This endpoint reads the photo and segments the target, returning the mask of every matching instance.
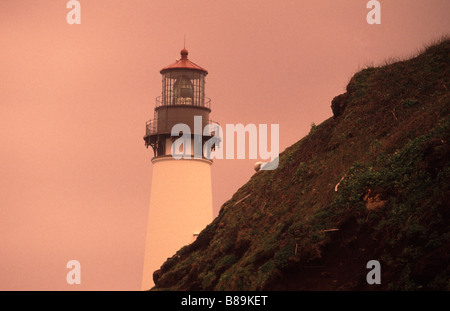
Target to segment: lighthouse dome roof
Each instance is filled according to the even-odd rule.
[[[205,75],[208,73],[207,70],[189,60],[188,58],[188,54],[189,54],[188,50],[184,48],[185,49],[182,49],[180,53],[182,58],[178,60],[174,63],[161,69],[160,73],[163,74],[168,71],[172,70],[183,69],[200,71],[205,73]]]

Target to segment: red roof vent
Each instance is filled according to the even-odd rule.
[[[181,54],[181,58],[183,59],[187,59],[188,54],[188,50],[186,49],[182,49],[180,53]]]

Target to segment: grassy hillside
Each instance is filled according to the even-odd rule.
[[[280,165],[275,171],[259,171],[223,205],[217,218],[202,232],[194,243],[181,249],[155,273],[156,290],[394,290],[440,289],[450,290],[450,209],[448,201],[450,197],[449,179],[450,137],[450,40],[447,39],[427,48],[415,58],[375,68],[367,68],[354,75],[348,84],[346,93],[338,96],[332,102],[333,117],[312,128],[308,135],[284,151],[280,156]],[[381,263],[382,285],[368,285],[366,281],[366,263],[374,258]]]

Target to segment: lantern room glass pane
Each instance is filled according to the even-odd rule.
[[[197,71],[181,70],[173,70],[163,74],[162,87],[162,105],[186,105],[205,106],[205,93],[204,89],[205,79],[205,74]]]

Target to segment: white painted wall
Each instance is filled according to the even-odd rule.
[[[203,159],[185,159],[177,160],[169,158],[153,158],[153,165],[152,181],[145,254],[143,276],[142,289],[147,290],[154,286],[153,279],[153,272],[159,269],[166,259],[172,256],[182,247],[192,242],[194,233],[198,233],[206,227],[213,219],[211,177],[211,161]]]

